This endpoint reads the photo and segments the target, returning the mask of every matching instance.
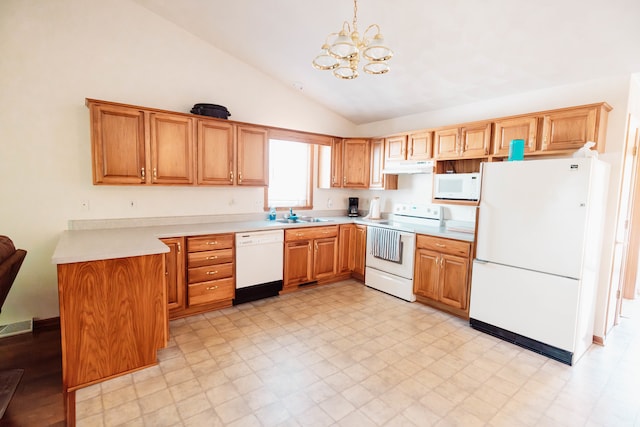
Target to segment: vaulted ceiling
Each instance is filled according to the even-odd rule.
[[[305,95],[357,124],[365,123],[456,106],[517,93],[605,77],[640,72],[640,0],[482,0],[397,0],[359,0],[358,5],[358,27],[361,33],[370,24],[377,23],[395,55],[390,61],[391,72],[377,76],[362,73],[355,80],[338,80],[328,71],[317,71],[310,65],[329,33],[339,31],[344,21],[353,21],[353,0],[134,0],[139,4],[272,77],[298,89]]]

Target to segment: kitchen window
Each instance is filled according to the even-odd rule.
[[[312,203],[313,152],[316,145],[302,142],[274,139],[269,140],[269,186],[265,190],[266,209],[272,208],[283,208],[312,209]]]

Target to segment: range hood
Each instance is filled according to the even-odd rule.
[[[433,174],[434,160],[422,160],[420,161],[408,160],[406,161],[387,161],[383,170],[382,171],[383,174]]]

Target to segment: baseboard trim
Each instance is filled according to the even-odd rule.
[[[34,319],[33,324],[33,330],[34,332],[51,330],[60,329],[60,317],[52,317],[54,318],[40,319]]]

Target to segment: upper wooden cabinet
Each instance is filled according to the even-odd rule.
[[[537,117],[519,117],[515,118],[494,121],[494,131],[492,145],[493,147],[492,154],[497,155],[509,155],[510,142],[515,139],[521,139],[525,140],[524,149],[525,154],[529,154],[535,152],[536,148],[537,124]]]
[[[145,139],[145,125],[144,112],[139,109],[93,103],[88,104],[90,111],[93,167],[93,184],[145,184],[147,175],[147,167],[146,163],[147,153]]]
[[[542,126],[541,151],[576,150],[580,148],[588,141],[592,141],[597,143],[596,148],[600,151],[604,150],[605,137],[607,118],[607,114],[612,108],[606,104],[600,104],[579,108],[575,108],[552,112],[547,113],[542,116]]]
[[[237,172],[236,181],[237,185],[250,186],[268,186],[269,166],[268,160],[269,146],[268,131],[264,128],[242,125],[237,125]]]
[[[150,148],[151,184],[194,184],[194,178],[194,120],[189,117],[159,113],[150,113],[149,117],[150,127]]]
[[[509,145],[512,139],[525,139],[525,155],[538,155],[570,153],[582,147],[588,140],[596,143],[595,149],[604,152],[607,118],[611,107],[605,103],[600,103],[544,112],[496,120],[492,141],[492,155],[499,156],[507,156],[509,151]]]
[[[432,131],[421,131],[405,135],[401,135],[385,138],[384,142],[385,148],[385,161],[421,160],[427,160],[432,158]]]
[[[150,112],[139,109],[120,106],[90,103],[93,165],[93,183],[98,184],[194,184],[193,118],[184,116]]]
[[[381,139],[372,139],[370,142],[370,165],[369,188],[372,189],[385,189],[389,190],[398,188],[398,175],[386,175],[382,173],[385,164],[384,145],[385,140],[380,138]]]
[[[197,129],[197,156],[198,160],[197,169],[197,183],[201,185],[232,185],[235,181],[235,161],[234,157],[235,149],[235,128],[233,124],[210,120],[205,120],[199,119]]]
[[[407,156],[407,135],[400,135],[396,136],[390,137],[384,139],[385,153],[385,160],[391,161],[400,160],[406,160]]]
[[[418,132],[409,134],[407,143],[408,151],[407,159],[412,160],[427,160],[433,158],[433,133],[430,131],[425,131],[423,132]]]
[[[370,153],[369,140],[365,139],[355,139],[334,139],[331,151],[331,177],[330,184],[332,188],[368,188],[369,183],[370,161]]]
[[[262,186],[268,185],[268,131],[263,128],[247,126],[238,126],[225,122],[202,119],[198,119],[197,145],[198,159],[198,185],[229,185]]]
[[[90,109],[93,165],[93,183],[98,184],[233,185],[254,186],[268,186],[268,130],[263,127],[239,124],[223,120],[117,104],[87,99],[87,105]]]
[[[491,139],[491,122],[478,123],[466,124],[458,127],[452,128],[441,129],[434,132],[434,158],[439,159],[474,158],[488,156]]]

